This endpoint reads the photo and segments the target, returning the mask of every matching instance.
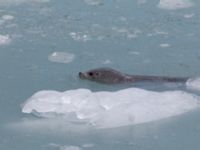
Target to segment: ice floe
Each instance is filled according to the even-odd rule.
[[[68,63],[72,62],[75,58],[75,55],[71,53],[65,52],[54,52],[48,56],[49,61],[60,63]]]
[[[166,43],[161,43],[160,46],[161,47],[163,48],[170,47],[170,44]]]
[[[4,15],[3,14],[2,19],[8,21],[9,20],[13,20],[14,18],[14,16],[10,15]]]
[[[102,64],[107,65],[108,64],[112,64],[112,61],[108,59],[107,59],[103,61]]]
[[[191,7],[194,5],[192,1],[190,0],[160,0],[158,6],[158,7],[162,9],[166,9],[173,10],[186,8]]]
[[[65,118],[73,116],[78,120],[91,124],[99,128],[109,128],[137,124],[144,123],[178,115],[185,113],[194,109],[198,107],[199,96],[195,95],[182,91],[171,91],[159,92],[151,91],[135,88],[127,88],[129,89],[120,90],[115,92],[101,91],[97,92],[93,92],[88,89],[79,89],[71,90],[63,92],[55,91],[40,91],[36,93],[31,97],[23,104],[22,111],[24,113],[32,113],[38,116],[46,118],[55,118],[61,116]]]
[[[0,45],[6,45],[10,43],[11,41],[11,39],[9,35],[0,35]]]
[[[70,145],[61,145],[53,143],[51,143],[46,147],[51,148],[56,148],[58,150],[82,150],[82,148],[78,146]]]
[[[193,13],[189,14],[185,14],[184,17],[184,18],[188,18],[186,19],[194,17],[196,15]]]
[[[143,32],[141,30],[136,28],[134,29],[131,28],[131,29],[126,28],[122,27],[124,28],[112,27],[112,30],[121,36],[124,36],[128,38],[129,39],[136,38]]]
[[[102,0],[84,0],[85,3],[89,5],[98,5],[102,4]]]
[[[137,0],[138,4],[143,4],[147,3],[147,0]]]
[[[83,149],[77,146],[71,146],[65,145],[67,146],[62,146],[61,145],[60,150],[81,150]]]
[[[29,2],[33,3],[31,2],[43,3],[51,1],[49,0],[0,0],[0,5],[13,5],[25,3],[31,3]]]
[[[70,32],[69,35],[71,36],[73,40],[78,41],[87,42],[88,40],[92,40],[91,39],[90,35],[80,32]]]

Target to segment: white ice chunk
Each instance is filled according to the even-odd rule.
[[[200,78],[199,77],[197,78],[193,78],[189,79],[186,83],[188,89],[196,90],[200,91]]]
[[[193,13],[189,14],[185,14],[184,17],[185,18],[189,18],[187,19],[194,17],[196,15]]]
[[[164,9],[174,10],[179,9],[191,7],[194,5],[192,1],[190,0],[160,0],[158,6],[159,8]]]
[[[7,21],[8,20],[13,20],[14,18],[14,16],[8,15],[4,15],[3,14],[2,19]]]
[[[53,143],[51,143],[47,146],[54,149],[63,150],[82,150],[82,148],[78,146],[70,145],[61,145]]]
[[[90,40],[91,40],[91,39],[90,35],[80,32],[70,32],[69,34],[72,38],[73,40],[78,41],[86,42]]]
[[[41,3],[49,2],[51,0],[0,0],[0,5],[13,5],[25,3],[30,3],[34,2]]]
[[[9,35],[0,35],[0,45],[6,45],[10,43],[11,41],[11,39]]]
[[[143,4],[147,3],[147,0],[137,0],[138,4]]]
[[[71,146],[65,145],[67,146],[62,146],[61,145],[60,150],[82,150],[82,148],[77,146]]]
[[[84,0],[85,3],[89,5],[100,5],[102,2],[102,0]]]
[[[160,47],[165,48],[170,47],[170,44],[166,43],[162,43],[161,42]]]
[[[40,116],[47,117],[53,117],[62,115],[67,116],[73,113],[77,120],[83,120],[93,124],[101,128],[106,128],[117,127],[126,125],[130,125],[148,122],[157,120],[182,114],[198,107],[198,103],[199,97],[195,95],[182,91],[176,91],[156,92],[135,88],[131,88],[113,92],[102,91],[98,92],[93,92],[87,89],[81,89],[71,90],[63,92],[53,91],[40,91],[35,94],[24,103],[22,110],[23,113],[33,113]]]
[[[53,53],[49,55],[48,60],[49,58],[49,61],[61,63],[68,63],[72,62],[75,58],[75,55],[71,53],[65,52],[53,52]]]

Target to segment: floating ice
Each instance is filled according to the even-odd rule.
[[[134,55],[140,55],[140,52],[136,51],[130,51],[129,54]]]
[[[149,37],[154,36],[160,35],[167,36],[169,33],[168,32],[159,30],[158,29],[154,29],[152,33],[148,33],[147,36],[151,36]]]
[[[138,4],[145,4],[147,1],[148,0],[137,0]]]
[[[90,143],[86,143],[88,144],[83,144],[82,147],[85,148],[89,148],[94,147],[94,144]]]
[[[162,43],[161,42],[160,47],[167,48],[165,47],[170,47],[170,44],[166,43]]]
[[[111,60],[107,59],[103,61],[102,64],[107,65],[107,64],[111,64],[113,62]]]
[[[184,17],[184,18],[188,18],[186,19],[194,17],[196,15],[193,13],[189,14],[185,14]]]
[[[77,146],[69,146],[65,145],[67,146],[62,146],[61,145],[60,150],[81,150],[83,149]]]
[[[82,148],[78,146],[70,145],[65,145],[63,146],[58,144],[50,143],[48,146],[48,147],[53,148],[57,148],[59,150],[82,150]]]
[[[49,0],[0,0],[0,5],[12,5],[24,3],[34,2],[43,3],[51,1]]]
[[[193,4],[191,0],[160,0],[159,4],[158,5],[159,8],[164,9],[168,9],[173,10],[185,8],[192,7],[193,5]]]
[[[190,79],[186,82],[186,84],[188,89],[196,90],[200,91],[200,78],[192,78]]]
[[[74,114],[73,115],[76,119],[88,122],[100,128],[108,128],[143,123],[157,120],[182,114],[198,107],[198,103],[199,97],[186,92],[180,91],[176,91],[156,92],[135,88],[131,88],[113,92],[102,91],[98,92],[93,92],[87,89],[81,89],[71,90],[63,92],[53,91],[40,91],[36,93],[24,103],[22,110],[23,113],[32,113],[44,117],[48,117],[65,116],[66,118],[70,115]]]
[[[10,36],[8,35],[0,35],[0,45],[5,45],[10,43],[11,41]]]
[[[3,15],[2,18],[4,20],[13,20],[14,18],[14,16],[8,15]]]
[[[120,28],[116,27],[112,27],[112,30],[116,32],[116,33],[120,35],[125,36],[129,39],[136,38],[139,36],[140,33],[141,35],[142,31],[141,30],[136,28],[134,29]]]
[[[102,0],[85,0],[83,1],[89,5],[98,5],[102,4]]]
[[[76,41],[81,41],[85,42],[92,39],[91,38],[88,34],[85,34],[81,32],[72,32],[68,34],[73,38],[71,39],[74,39]]]
[[[48,59],[53,62],[64,63],[68,63],[72,62],[75,58],[75,55],[71,53],[65,52],[53,52],[53,53],[49,55]]]

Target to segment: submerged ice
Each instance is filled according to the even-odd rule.
[[[30,3],[34,2],[41,3],[49,2],[51,0],[0,0],[0,5],[12,5],[26,3]]]
[[[9,35],[0,35],[0,45],[6,45],[10,43],[11,41],[11,39]]]
[[[52,62],[62,63],[66,63],[66,64],[71,62],[75,59],[75,55],[71,53],[65,52],[54,52],[48,56],[48,60]]]
[[[158,5],[159,8],[163,9],[167,9],[171,10],[180,9],[191,7],[193,6],[193,2],[190,0],[160,0],[159,4]]]
[[[143,123],[157,120],[178,115],[185,113],[189,111],[198,107],[198,103],[199,97],[195,95],[182,91],[173,91],[157,92],[151,91],[135,88],[131,88],[113,92],[103,91],[97,92],[93,92],[87,89],[81,89],[71,90],[63,92],[53,91],[40,91],[36,93],[31,97],[23,104],[22,111],[24,113],[32,113],[40,116],[45,118],[63,116],[66,120],[69,116],[73,116],[75,119],[86,122],[101,128],[108,128]]]

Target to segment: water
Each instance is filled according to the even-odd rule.
[[[7,150],[13,149],[42,150],[50,149],[55,150],[71,150],[104,149],[108,150],[117,149],[139,149],[143,150],[166,149],[199,149],[200,124],[198,104],[199,98],[199,79],[191,84],[191,89],[184,85],[163,84],[165,85],[150,84],[110,86],[79,80],[77,76],[78,72],[98,67],[111,67],[127,73],[136,74],[154,75],[199,77],[200,55],[199,31],[200,19],[200,2],[196,0],[154,0],[150,1],[144,0],[76,0],[72,1],[40,0],[0,0],[0,66],[1,70],[0,79],[0,121],[0,149]],[[74,90],[75,94],[70,96],[77,96],[76,100],[81,100],[81,92],[77,92],[79,88],[89,89],[93,91],[88,96],[94,96],[96,91],[113,91],[108,95],[100,94],[100,100],[112,100],[105,102],[103,106],[116,104],[113,97],[122,97],[129,105],[122,102],[119,107],[112,107],[111,111],[105,113],[100,119],[104,119],[108,126],[101,128],[95,124],[99,118],[94,121],[77,118],[75,114],[68,114],[64,118],[54,110],[49,113],[57,116],[51,117],[37,117],[35,113],[41,116],[41,112],[27,113],[22,112],[23,105],[34,93],[44,90],[53,90],[59,92]],[[136,102],[129,101],[129,94],[117,94],[118,90],[127,89],[134,86],[133,91],[141,90],[137,96],[142,97],[142,102],[137,103],[138,109],[132,113],[131,105],[134,109]],[[156,109],[152,112],[150,120],[145,114],[142,118],[143,122],[135,124],[134,117],[142,113],[151,113],[151,107],[160,108],[167,111],[161,113]],[[96,111],[98,115],[103,112],[96,101],[95,97],[90,109],[84,109],[87,115]],[[160,105],[151,99],[155,93],[157,93],[156,100],[166,100],[166,104]],[[47,92],[47,100],[53,97],[58,100],[55,94],[51,96]],[[33,99],[37,106],[41,106],[37,99]],[[129,118],[128,126],[123,124],[128,122],[122,118]],[[53,107],[63,106],[63,103],[57,104]],[[167,96],[163,97],[163,92],[168,92]],[[43,108],[49,108],[48,102]],[[157,117],[156,113],[160,114],[161,118]],[[175,110],[169,114],[168,110]],[[168,107],[178,106],[172,109]],[[182,110],[183,105],[186,109]]]

